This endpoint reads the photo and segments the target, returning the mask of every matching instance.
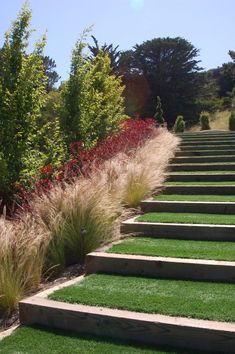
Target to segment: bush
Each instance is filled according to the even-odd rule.
[[[235,112],[232,112],[229,118],[229,130],[234,131],[235,131]]]
[[[205,111],[203,112],[201,112],[200,116],[200,120],[201,130],[208,130],[212,128],[210,128],[209,119],[209,113]]]
[[[178,116],[177,116],[173,129],[174,132],[176,133],[180,133],[184,132],[185,128],[185,124],[184,117],[180,115]]]

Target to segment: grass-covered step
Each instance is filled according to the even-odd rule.
[[[189,182],[194,181],[201,182],[212,182],[235,181],[235,173],[230,172],[226,171],[205,171],[203,172],[193,171],[191,172],[180,172],[168,173],[167,176],[167,182]]]
[[[182,151],[178,150],[176,153],[176,157],[191,156],[213,156],[216,154],[217,156],[232,155],[234,154],[234,150],[220,150],[215,152],[215,150],[194,150],[188,151],[184,150]]]
[[[132,344],[109,339],[110,338],[100,338],[96,336],[86,335],[85,334],[81,335],[71,332],[36,326],[32,327],[23,327],[18,329],[9,337],[0,342],[0,353],[9,354],[17,353],[28,354],[43,354],[41,353],[50,354],[92,354],[98,353],[96,354],[106,353],[106,354],[123,352],[124,353],[167,353],[166,351],[156,349],[144,346],[139,346]],[[170,351],[170,353],[174,353],[174,351]]]
[[[224,214],[235,214],[235,202],[225,202],[191,201],[169,201],[165,200],[165,201],[150,199],[148,199],[141,202],[141,209],[144,213],[149,212],[161,212],[182,213],[186,212],[193,213],[203,213]]]
[[[87,333],[93,336],[104,336],[121,340],[121,345],[124,340],[133,341],[135,344],[140,343],[154,344],[156,353],[159,345],[170,345],[181,349],[169,351],[169,353],[181,353],[182,348],[187,349],[186,353],[189,354],[191,349],[195,350],[197,354],[202,350],[211,352],[234,353],[235,341],[235,323],[229,323],[195,319],[183,317],[175,317],[157,314],[136,312],[125,310],[111,309],[107,307],[103,307],[82,305],[59,302],[35,296],[21,301],[19,306],[21,322],[25,324],[33,323],[55,328],[72,331],[79,333]],[[102,292],[105,297],[107,302],[116,290],[112,286],[110,289],[111,280],[107,278],[109,291],[105,292],[107,285]],[[119,299],[126,300],[134,297],[133,292],[128,296],[131,288],[129,283],[129,289],[125,297]],[[145,297],[142,302],[143,292],[138,293],[139,304],[145,303]],[[126,348],[122,353],[133,353]],[[150,285],[143,283],[143,289],[147,290],[146,285]],[[159,352],[162,353],[168,353],[167,349]],[[70,347],[68,345],[65,352],[67,354]],[[118,300],[120,294],[116,294],[116,300]],[[6,337],[5,343],[11,339]],[[145,349],[139,352],[147,353]],[[86,289],[89,293],[90,286]],[[100,294],[100,288],[96,292]],[[89,296],[86,300],[92,300]],[[92,350],[95,347],[91,343]],[[181,306],[183,298],[181,298]],[[84,354],[88,353],[84,350]]]
[[[203,140],[197,141],[199,140],[190,140],[186,141],[182,140],[180,144],[180,146],[185,146],[183,147],[190,146],[217,146],[224,145],[235,144],[235,139],[227,139],[221,140],[223,139],[214,140],[208,141],[210,140],[205,139],[205,141]]]
[[[218,145],[198,145],[193,144],[195,145],[181,145],[180,148],[181,151],[193,151],[198,150],[196,151],[207,150],[205,151],[211,150],[209,151],[215,150],[217,151],[218,149]],[[227,150],[234,151],[235,149],[235,144],[223,144],[225,145],[220,145],[219,148],[220,151]]]
[[[101,337],[84,334],[78,334],[75,332],[66,331],[39,326],[29,326],[17,329],[11,336],[6,338],[0,342],[0,354],[7,354],[19,353],[24,354],[116,354],[142,354],[189,354],[188,351],[177,349],[163,348],[154,346],[150,346],[131,343],[131,337],[129,341],[116,340],[106,337]],[[190,351],[191,354],[197,354],[199,353]]]
[[[234,180],[230,181],[232,180],[228,181],[170,181],[165,183],[164,185],[169,186],[206,186],[233,186],[235,185],[235,181]]]
[[[80,282],[69,287],[63,288],[48,296],[51,300],[94,306],[99,306],[146,313],[151,313],[193,318],[209,320],[231,322],[235,322],[235,284],[228,284],[208,282],[158,279],[154,279],[142,277],[111,275],[101,274],[93,274],[86,277]]]
[[[217,162],[235,162],[235,156],[233,155],[229,155],[231,156],[204,156],[196,157],[198,156],[186,157],[177,157],[172,160],[172,163],[198,163]]]
[[[106,252],[111,253],[148,256],[159,257],[187,258],[196,259],[202,259],[224,261],[235,261],[235,242],[196,241],[192,240],[178,240],[151,238],[142,236],[129,237],[123,240],[119,243],[111,246]]]
[[[186,163],[176,164],[172,163],[170,166],[170,171],[215,171],[213,170],[221,171],[225,170],[226,171],[235,171],[235,163],[227,162],[229,163],[215,162],[213,163]]]
[[[235,225],[235,215],[216,214],[196,213],[174,213],[154,212],[152,213],[147,213],[136,218],[136,220],[140,222],[163,223],[174,223],[195,224],[204,224],[227,225]]]
[[[209,194],[214,195],[212,194],[219,195],[235,195],[235,186],[231,185],[193,185],[195,184],[191,183],[188,185],[183,185],[183,183],[179,185],[169,185],[164,187],[164,194],[191,194],[189,195],[196,194],[202,195],[204,194],[208,195]]]
[[[121,231],[125,234],[137,234],[157,238],[179,239],[190,240],[197,240],[220,241],[235,241],[235,225],[206,224],[202,224],[171,222],[159,222],[141,221],[137,221],[137,218],[133,218],[122,222],[121,227]],[[202,216],[206,214],[198,214]]]
[[[229,202],[234,203],[235,201],[235,195],[197,195],[191,194],[193,195],[187,194],[189,195],[174,194],[170,195],[160,194],[162,195],[158,195],[154,196],[154,200],[159,201],[183,201],[208,202]]]
[[[235,262],[224,261],[189,259],[182,259],[170,257],[122,254],[99,252],[92,252],[86,256],[86,270],[87,274],[97,273],[131,275],[153,277],[158,278],[162,278],[194,280],[198,280],[215,281],[235,283]]]

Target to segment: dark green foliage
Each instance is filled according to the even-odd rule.
[[[164,108],[164,114],[170,126],[173,126],[174,118],[179,114],[184,114],[185,120],[189,120],[198,113],[197,100],[201,85],[198,73],[200,69],[198,66],[199,61],[196,59],[198,55],[198,50],[190,43],[181,37],[173,38],[156,38],[135,46],[132,50],[122,53],[119,70],[123,77],[124,82],[126,86],[125,95],[128,114],[134,115],[135,112],[139,112],[141,116],[150,117],[155,114],[156,106],[156,97],[160,95],[162,105]],[[130,99],[129,94],[133,97],[137,91],[138,96],[143,97],[142,102],[138,102],[135,108],[133,104],[134,101]],[[130,109],[129,101],[132,104]],[[139,84],[142,80],[143,85]]]
[[[176,133],[180,133],[184,132],[185,128],[185,124],[184,117],[182,115],[178,115],[180,116],[177,116],[173,129],[174,132]]]
[[[229,130],[234,131],[235,131],[235,112],[232,112],[229,118]]]
[[[90,58],[91,60],[95,57],[102,51],[108,55],[110,60],[111,72],[114,74],[118,74],[119,65],[120,61],[120,58],[121,52],[117,50],[119,46],[114,47],[113,44],[107,45],[106,43],[101,46],[99,44],[97,39],[93,36],[91,36],[94,42],[94,46],[88,45],[88,47],[92,54]]]
[[[56,65],[55,61],[48,56],[43,56],[42,60],[43,58],[44,71],[48,79],[47,84],[47,92],[51,91],[56,83],[59,81],[60,77],[56,71],[55,72]]]
[[[201,130],[208,130],[212,128],[210,128],[209,119],[209,113],[205,111],[203,112],[201,112],[200,116],[200,120]]]
[[[161,103],[161,100],[159,96],[157,96],[156,114],[155,112],[154,117],[156,121],[156,123],[161,125],[162,124],[163,124],[165,120],[164,121],[163,115],[163,111]]]

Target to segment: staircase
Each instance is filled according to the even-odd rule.
[[[131,250],[131,244],[128,252],[115,252],[125,241],[113,246],[111,252],[107,249],[87,255],[86,264],[86,271],[88,275],[94,273],[146,277],[150,279],[169,279],[172,283],[176,280],[192,281],[191,285],[201,282],[206,285],[215,284],[230,284],[233,288],[235,298],[235,255],[227,259],[220,259],[220,255],[235,242],[235,225],[231,223],[224,224],[208,223],[178,223],[174,221],[175,215],[181,213],[185,215],[189,213],[202,218],[206,215],[213,220],[213,216],[222,215],[228,219],[235,214],[235,133],[225,132],[202,132],[198,133],[185,133],[180,136],[182,140],[180,148],[169,167],[168,178],[160,200],[152,198],[141,203],[142,211],[145,217],[150,214],[156,218],[155,222],[143,221],[134,218],[123,222],[121,228],[122,233],[131,234],[137,234],[136,238],[140,240],[142,236],[156,243],[156,248],[159,253],[157,242],[163,241],[169,244],[168,254],[160,253],[148,255],[141,252]],[[171,346],[175,348],[198,351],[203,350],[208,352],[235,353],[235,309],[231,307],[231,317],[234,313],[234,320],[229,322],[220,320],[207,319],[203,317],[197,318],[193,313],[188,316],[180,315],[174,316],[167,313],[143,313],[122,309],[88,305],[62,303],[35,296],[20,302],[20,316],[22,324],[30,324],[34,323],[98,335],[130,340],[140,343]],[[157,221],[158,217],[164,214],[172,217],[172,221],[165,222]],[[195,257],[190,256],[194,247],[201,250],[202,254],[195,253]],[[192,244],[187,253],[183,248],[184,243]],[[218,250],[214,257],[211,253],[213,247]],[[225,294],[224,303],[231,300],[229,296]],[[186,252],[186,257],[177,255],[182,251]],[[177,244],[179,249],[174,250]],[[208,259],[204,255],[208,253]],[[133,298],[135,293],[133,289]]]

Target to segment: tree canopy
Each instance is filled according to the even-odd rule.
[[[183,114],[186,119],[190,119],[197,109],[195,102],[200,88],[200,81],[197,76],[201,69],[198,65],[199,61],[197,58],[199,51],[190,43],[181,37],[173,38],[156,38],[135,46],[131,51],[124,52],[121,57],[120,70],[124,77],[124,81],[127,86],[126,93],[126,101],[130,106],[128,94],[129,88],[129,84],[132,85],[132,89],[135,90],[133,86],[133,78],[137,81],[144,81],[147,85],[143,93],[143,97],[147,96],[142,107],[131,108],[135,111],[140,108],[140,114],[146,117],[154,115],[156,105],[155,101],[157,96],[160,96],[166,120],[171,124],[174,122],[175,118],[178,114]],[[128,113],[132,113],[127,108]]]

